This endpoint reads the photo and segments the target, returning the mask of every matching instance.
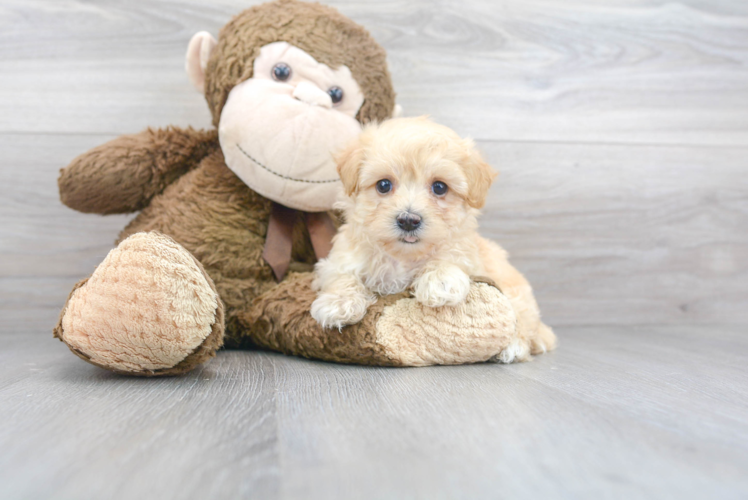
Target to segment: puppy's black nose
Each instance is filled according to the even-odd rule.
[[[413,231],[417,229],[421,224],[421,218],[419,215],[411,213],[402,213],[396,218],[398,226],[405,231]]]

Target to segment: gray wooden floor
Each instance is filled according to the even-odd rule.
[[[56,172],[79,153],[117,135],[170,124],[209,127],[208,108],[184,76],[183,55],[190,36],[201,29],[216,30],[251,1],[59,1],[1,0],[0,9],[0,363],[0,498],[472,498],[747,498],[748,487],[748,3],[738,0],[613,0],[608,2],[517,0],[329,2],[367,27],[388,51],[398,97],[407,115],[425,114],[476,139],[487,159],[501,171],[482,219],[482,232],[502,243],[535,286],[545,320],[559,332],[560,350],[527,364],[398,369],[337,366],[261,352],[224,352],[203,368],[181,379],[145,380],[120,377],[84,364],[51,337],[51,328],[71,286],[101,261],[129,216],[101,217],[74,213],[58,203]]]
[[[341,498],[745,498],[748,493],[748,370],[748,338],[744,330],[671,327],[562,327],[563,349],[530,363],[410,369],[367,368],[333,365],[259,352],[225,352],[205,367],[182,378],[148,380],[119,377],[80,362],[48,339],[22,334],[6,334],[6,348],[0,354],[0,422],[0,498],[299,498],[318,499]]]

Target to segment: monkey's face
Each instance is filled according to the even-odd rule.
[[[221,114],[218,131],[220,143],[228,166],[248,185],[260,194],[289,207],[309,211],[323,211],[329,209],[341,186],[332,155],[360,134],[361,127],[355,117],[364,100],[362,92],[346,66],[333,69],[318,62],[306,52],[285,42],[275,42],[262,47],[254,62],[253,77],[235,86],[230,92]]]

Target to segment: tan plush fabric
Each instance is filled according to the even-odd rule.
[[[156,233],[139,233],[124,241],[108,255],[90,278],[72,293],[61,319],[60,332],[66,344],[95,364],[119,371],[132,372],[155,371],[174,367],[196,351],[214,333],[214,325],[221,322],[222,308],[218,295],[194,258],[182,247],[166,236]]]
[[[395,95],[386,63],[386,52],[374,40],[364,28],[339,13],[333,8],[315,3],[292,0],[281,0],[254,6],[240,13],[221,29],[217,44],[208,63],[205,85],[205,95],[212,113],[214,126],[219,124],[220,115],[229,93],[234,86],[253,76],[253,62],[261,47],[277,41],[284,41],[305,51],[318,61],[332,68],[346,64],[366,97],[356,117],[363,123],[375,120],[381,121],[391,117],[395,106]]]
[[[309,212],[319,212],[331,209],[341,186],[332,152],[343,149],[361,133],[361,125],[355,117],[364,98],[357,83],[346,66],[333,70],[299,49],[284,42],[275,42],[262,48],[254,62],[254,76],[238,84],[232,89],[222,110],[219,126],[219,138],[227,165],[240,178],[256,192],[284,206]],[[281,83],[273,80],[273,68],[279,61],[290,66],[290,79]],[[333,83],[341,89],[345,98],[334,106],[326,88]]]
[[[388,358],[399,361],[402,365],[413,366],[461,364],[487,361],[501,351],[517,337],[516,316],[508,299],[494,287],[485,283],[474,283],[464,304],[453,307],[430,308],[419,303],[413,298],[404,298],[386,307],[376,323],[376,343],[383,347]]]

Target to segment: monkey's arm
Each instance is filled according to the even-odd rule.
[[[157,194],[167,186],[199,163],[201,159],[218,146],[216,131],[197,131],[191,128],[184,129],[169,127],[165,129],[148,129],[137,134],[124,135],[95,148],[77,157],[65,168],[61,170],[58,184],[61,201],[69,207],[82,212],[104,214],[126,213],[140,210]]]

